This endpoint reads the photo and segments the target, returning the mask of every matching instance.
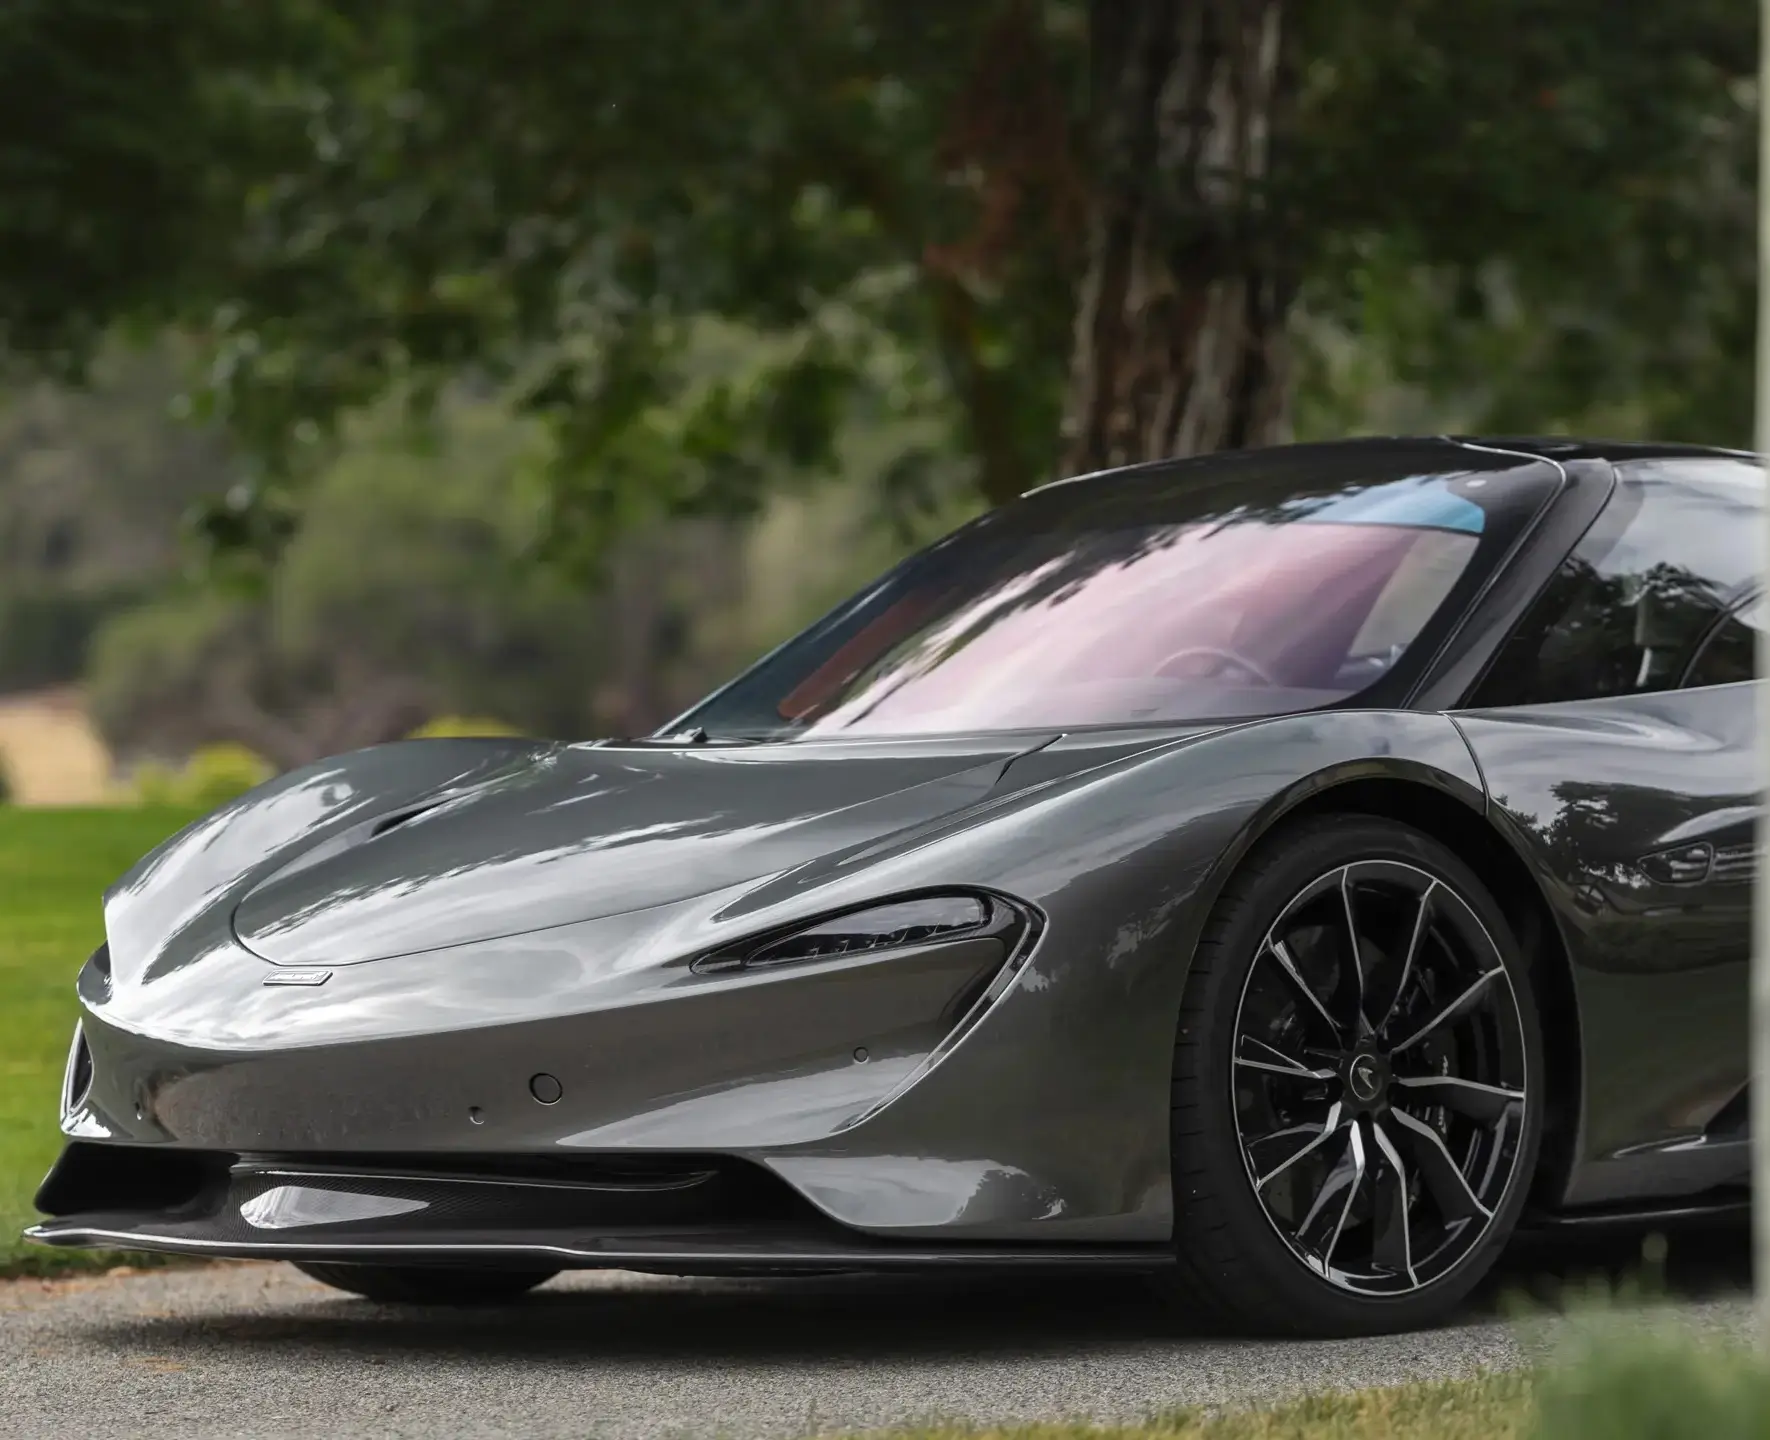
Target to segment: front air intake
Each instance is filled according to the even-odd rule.
[[[91,1051],[85,1040],[82,1026],[77,1022],[65,1069],[62,1094],[62,1114],[69,1115],[84,1103],[90,1091],[93,1079],[93,1067]]]

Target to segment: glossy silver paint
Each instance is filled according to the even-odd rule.
[[[1757,685],[1742,684],[1458,716],[1492,791],[1494,820],[1529,859],[1555,909],[1571,961],[1579,1007],[1583,1121],[1561,1201],[1573,1206],[1654,1195],[1692,1194],[1749,1177],[1749,1143],[1742,1132],[1707,1133],[1749,1078],[1746,990],[1758,803],[1754,756]],[[1683,880],[1655,864],[1652,857],[1704,842],[1745,862]]]
[[[145,858],[106,895],[108,965],[89,963],[78,980],[93,1083],[63,1120],[71,1140],[276,1157],[427,1156],[437,1169],[474,1157],[713,1154],[753,1161],[853,1233],[915,1241],[902,1263],[988,1245],[1152,1245],[1171,1235],[1169,1084],[1180,992],[1210,904],[1248,849],[1289,811],[1344,785],[1381,782],[1457,826],[1484,827],[1526,870],[1554,930],[1536,964],[1565,966],[1579,1009],[1547,1043],[1573,1055],[1571,1156],[1551,1198],[1572,1205],[1694,1194],[1743,1173],[1742,1145],[1714,1125],[1745,1081],[1744,974],[1748,888],[1737,869],[1688,884],[1654,858],[1693,843],[1751,851],[1758,802],[1749,749],[1753,685],[1675,692],[1615,702],[1456,713],[1442,677],[1476,672],[1530,592],[1603,503],[1602,459],[1566,454],[1564,497],[1505,578],[1419,683],[1427,709],[1328,710],[1239,724],[742,745],[424,740],[374,748],[294,772],[220,810]],[[737,940],[894,897],[956,889],[1005,897],[1028,917],[1020,951],[984,939],[814,961],[761,972],[697,973],[692,962]],[[612,1243],[548,1251],[594,1264],[638,1253]],[[277,1254],[274,1224],[255,1245],[193,1237],[191,1247]],[[558,1103],[539,1104],[529,1087],[537,1072],[559,1077]],[[260,1204],[259,1218],[303,1213],[300,1195]],[[767,1247],[733,1239],[719,1255],[753,1258]],[[74,1237],[79,1216],[44,1228]]]
[[[1320,786],[1353,776],[1404,775],[1478,810],[1481,779],[1454,725],[1442,716],[1334,711],[1203,732],[710,748],[498,747],[417,741],[347,757],[234,806],[144,862],[112,891],[110,997],[86,996],[97,1081],[69,1134],[265,1153],[715,1150],[771,1167],[832,1218],[864,1231],[995,1239],[1156,1240],[1170,1226],[1166,1093],[1173,1020],[1202,906],[1260,824]],[[1029,960],[987,1013],[949,1050],[953,1002],[1002,958],[952,944],[741,975],[692,973],[690,960],[733,939],[885,896],[934,888],[991,890],[1022,900],[1045,920]],[[308,859],[365,819],[353,797],[386,793],[392,812],[418,798],[426,766],[446,792],[482,775],[482,788],[360,847],[389,846],[361,875],[290,899],[293,880],[337,862]],[[278,897],[246,915],[307,914],[334,942],[276,947],[274,920],[237,937],[228,922],[236,896]],[[317,988],[265,988],[271,965],[254,947],[334,973]],[[435,918],[439,870],[461,900],[456,945]],[[537,1069],[560,1077],[564,1099],[541,1107],[526,1088]],[[362,961],[408,927],[426,947]],[[530,901],[524,877],[552,874],[556,899]],[[223,881],[214,855],[259,856]],[[691,784],[715,800],[696,811],[670,789]],[[488,910],[513,934],[480,939]],[[365,940],[325,927],[342,910]],[[642,817],[665,814],[679,849]]]

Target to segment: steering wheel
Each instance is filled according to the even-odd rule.
[[[1170,667],[1191,657],[1201,656],[1219,661],[1218,672],[1225,666],[1232,666],[1251,676],[1265,686],[1271,688],[1279,688],[1279,682],[1269,672],[1247,657],[1220,647],[1201,645],[1186,648],[1169,655],[1157,669],[1155,673],[1162,676],[1170,676]]]

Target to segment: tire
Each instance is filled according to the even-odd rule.
[[[1301,821],[1261,843],[1231,878],[1206,924],[1183,995],[1171,1087],[1176,1269],[1164,1286],[1187,1313],[1262,1334],[1349,1336],[1419,1328],[1443,1320],[1491,1268],[1515,1228],[1535,1170],[1541,1135],[1543,1067],[1540,1021],[1524,959],[1502,913],[1479,878],[1441,843],[1400,823],[1339,814]],[[1360,963],[1348,971],[1328,919],[1337,884],[1350,933],[1387,923],[1383,946],[1363,935],[1349,948]],[[1299,1225],[1300,1198],[1280,1214],[1280,1191],[1306,1191],[1345,1134],[1343,1154]],[[1430,1057],[1441,1049],[1500,1079],[1488,1084],[1446,1078],[1463,1072]],[[1289,1098],[1318,1095],[1295,1101],[1296,1114],[1320,1115],[1319,1134],[1303,1124],[1284,1125]],[[1286,1037],[1340,1035],[1340,1055]],[[1257,1060],[1293,1059],[1294,1049],[1316,1079]],[[1380,1078],[1356,1052],[1386,1045]],[[1424,887],[1411,929],[1405,919],[1407,886]],[[1384,1012],[1384,1029],[1366,1038],[1366,1009]],[[1304,990],[1330,993],[1335,1004],[1305,1004]],[[1464,1201],[1437,1151],[1463,1176]],[[1480,1107],[1497,1112],[1490,1120],[1454,1113]],[[1463,1010],[1439,1002],[1473,992]],[[1249,1117],[1274,1115],[1265,1134]],[[1360,1094],[1375,1083],[1384,1086],[1375,1102]],[[1393,983],[1394,999],[1386,1011],[1381,987]]]
[[[388,1266],[322,1262],[295,1262],[295,1269],[324,1284],[376,1302],[398,1304],[467,1306],[503,1303],[515,1300],[557,1274],[557,1270],[512,1270],[441,1266]]]

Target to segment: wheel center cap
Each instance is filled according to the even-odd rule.
[[[1357,1054],[1349,1060],[1345,1073],[1345,1082],[1352,1097],[1359,1102],[1368,1104],[1378,1098],[1387,1085],[1387,1067],[1379,1057],[1369,1054]]]

